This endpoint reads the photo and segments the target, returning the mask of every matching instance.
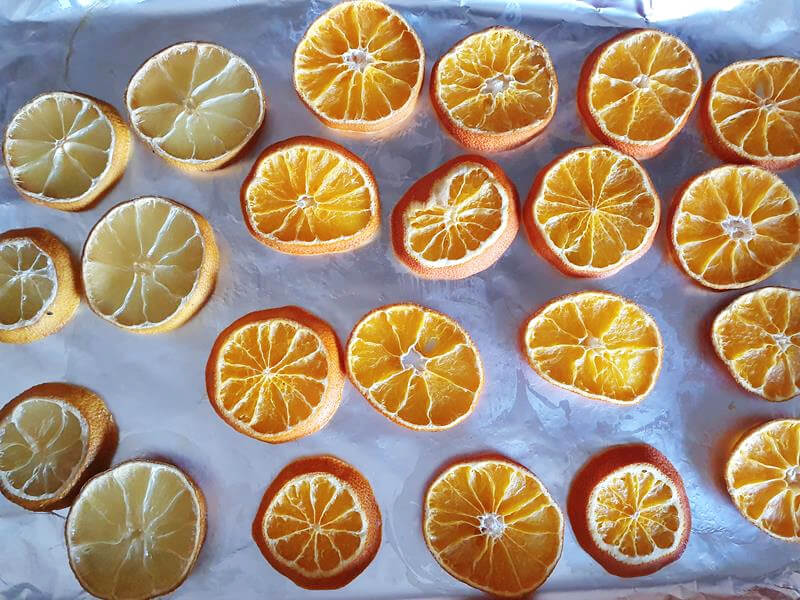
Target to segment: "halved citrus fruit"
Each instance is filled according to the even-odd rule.
[[[766,287],[740,296],[717,315],[712,326],[712,342],[717,353],[738,383],[749,391],[771,401],[784,401],[800,394],[800,291],[777,287]]]
[[[642,400],[654,386],[662,364],[663,346],[660,333],[654,319],[636,303],[611,293],[598,291],[588,291],[571,294],[554,299],[536,312],[524,323],[521,332],[522,350],[532,368],[548,382],[587,397],[620,404],[631,404]]]
[[[793,258],[800,248],[800,208],[794,194],[776,175],[755,166],[723,166],[706,172],[689,181],[677,196],[673,212],[670,238],[675,255],[686,273],[700,284],[713,289],[733,289],[745,287],[764,280]]]
[[[120,204],[110,210],[91,230],[84,247],[82,259],[82,278],[88,304],[99,316],[122,328],[139,333],[157,333],[173,329],[188,320],[206,300],[213,290],[218,268],[218,251],[211,227],[202,216],[182,204],[160,197],[141,197]]]
[[[443,126],[458,142],[469,148],[486,152],[507,150],[524,144],[543,130],[555,114],[558,92],[556,73],[547,50],[542,44],[514,29],[507,27],[492,27],[471,35],[457,43],[438,60],[431,73],[430,92],[432,103]]]
[[[589,129],[599,140],[639,159],[649,158],[659,154],[684,126],[700,95],[702,79],[699,63],[690,48],[678,38],[657,30],[639,29],[624,32],[598,47],[585,61],[580,75],[577,98],[578,109]]]
[[[677,560],[686,548],[691,528],[691,512],[682,479],[670,461],[656,449],[644,444],[632,444],[609,448],[595,456],[579,471],[571,485],[568,500],[568,515],[579,544],[608,572],[621,577],[635,577],[650,574]]]
[[[363,160],[339,145],[319,138],[299,136],[273,144],[260,155],[241,188],[241,206],[248,229],[257,240],[274,249],[291,254],[319,254],[348,251],[364,245],[374,238],[380,228],[380,208],[378,188],[371,170]]]
[[[375,0],[353,0],[336,4],[313,22],[298,44],[294,56],[294,86],[300,98],[325,125],[334,128],[359,132],[376,131],[398,123],[410,115],[418,98],[424,75],[424,47],[416,33],[401,15],[383,3]]]
[[[409,303],[391,305],[371,311],[357,323],[350,336],[346,353],[348,375],[355,386],[376,410],[396,423],[414,430],[436,431],[450,428],[465,419],[474,410],[484,382],[483,367],[476,347],[465,330],[450,317],[428,308]]]
[[[267,489],[252,526],[253,537],[266,560],[279,572],[301,587],[308,589],[336,589],[347,585],[367,567],[376,555],[381,542],[382,518],[369,482],[361,473],[349,464],[334,457],[323,455],[300,459],[285,467]]]
[[[75,211],[86,207],[95,201],[119,179],[125,168],[130,154],[130,132],[115,109],[106,103],[82,94],[63,92],[49,92],[36,97],[23,107],[12,117],[5,134],[3,153],[12,184],[24,198],[34,203],[67,211]]]
[[[535,590],[546,580],[559,560],[563,545],[564,523],[561,511],[543,484],[527,468],[502,457],[487,457],[455,463],[438,475],[428,489],[424,499],[423,533],[427,546],[439,564],[449,573],[466,584],[496,596],[517,597]]]
[[[75,264],[67,247],[51,233],[41,228],[9,230],[0,235],[0,342],[11,343],[26,343],[42,338],[59,330],[73,317],[80,301]]]
[[[523,218],[531,245],[557,268],[568,275],[597,278],[610,276],[642,256],[652,244],[660,219],[660,199],[644,168],[634,159],[610,147],[597,146],[573,150],[558,158],[540,172],[531,189],[523,213]]]
[[[30,388],[17,396],[0,409],[0,492],[13,502],[29,510],[50,511],[68,506],[84,481],[95,470],[105,468],[113,455],[117,441],[117,429],[112,416],[101,399],[85,388],[63,383],[44,383]]]
[[[737,62],[720,70],[709,82],[704,98],[703,117],[705,134],[715,152],[725,160],[733,162],[749,162],[771,170],[788,169],[800,163],[800,59],[786,57],[771,57]]]
[[[142,600],[162,595],[174,590],[184,581],[193,567],[204,541],[206,529],[206,507],[202,492],[184,472],[171,464],[147,460],[131,460],[91,478],[81,490],[67,517],[66,526],[66,544],[70,565],[81,586],[93,596],[109,600]]]
[[[494,264],[511,244],[518,230],[517,195],[514,185],[499,165],[492,161],[475,155],[464,155],[450,160],[416,182],[397,203],[392,214],[392,238],[395,255],[419,277],[434,279],[461,279],[482,271]]]
[[[133,76],[126,91],[126,103],[133,129],[154,153],[181,169],[203,171],[217,169],[234,158],[261,127],[266,113],[266,100],[258,75],[243,59],[225,48],[214,44],[194,42],[182,42],[164,49],[146,61]]]

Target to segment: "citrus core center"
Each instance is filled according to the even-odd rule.
[[[481,91],[488,94],[496,95],[506,91],[515,81],[514,77],[504,74],[499,74],[485,81],[484,85]]]
[[[781,351],[784,352],[788,349],[792,342],[788,336],[782,333],[777,334],[773,334],[773,338],[775,342]]]
[[[368,65],[374,61],[371,55],[363,49],[359,48],[355,49],[351,49],[345,52],[342,56],[342,61],[351,69],[363,73],[366,69]]]
[[[635,77],[632,82],[637,88],[642,89],[648,89],[650,82],[650,78],[644,74],[640,74]]]
[[[745,242],[749,241],[755,236],[756,232],[749,218],[740,216],[728,216],[721,223],[723,229],[730,238],[735,241],[740,240]]]
[[[420,372],[425,370],[428,359],[419,353],[416,349],[411,347],[401,359],[401,363],[404,369],[408,369],[410,368],[416,371]]]
[[[788,485],[793,488],[800,489],[800,467],[796,466],[792,466],[787,469],[785,475],[785,480]]]
[[[504,533],[506,526],[504,522],[503,516],[495,513],[487,513],[479,516],[479,529],[481,533],[495,539],[499,537]]]
[[[310,208],[314,206],[315,202],[313,198],[309,195],[303,194],[298,199],[296,202],[297,207],[301,209]]]

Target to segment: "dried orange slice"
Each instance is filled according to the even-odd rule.
[[[555,113],[558,91],[557,76],[548,52],[542,44],[514,29],[506,27],[492,27],[464,38],[442,56],[433,67],[430,85],[431,100],[442,125],[460,143],[469,148],[486,152],[508,150],[529,141],[546,127]]]
[[[702,76],[697,59],[689,47],[680,39],[657,30],[640,29],[624,32],[598,47],[585,61],[579,80],[577,99],[579,111],[591,132],[601,141],[639,159],[649,158],[659,154],[684,126],[700,95]]]
[[[380,229],[380,208],[378,188],[371,170],[363,160],[337,144],[319,138],[300,136],[279,142],[267,148],[256,161],[241,190],[241,204],[246,224],[254,237],[271,248],[290,254],[319,254],[348,251],[364,245],[371,241]]]
[[[414,304],[396,304],[372,310],[356,324],[347,346],[346,357],[348,375],[355,386],[376,410],[396,423],[414,430],[436,431],[450,428],[465,419],[474,410],[484,382],[483,367],[476,347],[465,330],[455,321],[442,313]]]
[[[294,86],[300,98],[325,125],[333,128],[362,132],[380,130],[398,123],[410,115],[418,98],[424,75],[424,47],[416,33],[401,15],[383,3],[375,0],[354,0],[337,4],[312,23],[294,52]]]
[[[419,180],[408,190],[395,207],[392,214],[392,238],[395,255],[419,277],[435,279],[461,279],[482,271],[494,264],[511,244],[518,230],[517,201],[516,189],[499,165],[487,159],[473,155],[466,155],[452,159]]]
[[[738,383],[749,391],[771,401],[784,401],[800,394],[800,291],[777,287],[766,287],[740,296],[716,316],[712,329],[712,342],[717,353]]]
[[[456,463],[442,472],[429,487],[424,500],[423,533],[427,546],[439,564],[454,577],[473,587],[501,597],[518,597],[535,590],[547,579],[560,557],[563,545],[564,524],[561,511],[543,484],[527,469],[504,457],[475,459]]]
[[[714,151],[725,160],[733,162],[749,162],[771,170],[788,169],[800,163],[800,59],[786,57],[772,57],[733,63],[719,71],[708,84],[703,111],[704,131]]]
[[[548,382],[587,397],[620,404],[633,404],[644,398],[654,386],[662,363],[663,347],[660,333],[654,319],[637,304],[614,294],[598,291],[588,291],[563,296],[552,301],[533,314],[522,327],[521,336],[522,349],[531,367]]]
[[[557,268],[568,275],[594,278],[610,276],[642,256],[652,244],[660,219],[660,200],[644,168],[634,159],[612,148],[599,146],[574,150],[555,160],[539,174],[530,191],[523,215],[529,239],[534,247]]]
[[[794,194],[776,175],[754,166],[724,166],[705,172],[687,183],[677,198],[673,214],[670,238],[675,255],[687,274],[702,285],[715,289],[735,289],[751,285],[764,280],[793,258],[800,248],[800,208]]]
[[[252,526],[252,534],[265,559],[279,572],[301,587],[308,589],[335,589],[347,585],[367,567],[376,555],[381,542],[382,518],[369,482],[361,473],[349,464],[334,457],[322,455],[300,459],[286,466],[267,489]]]
[[[219,335],[212,349],[206,368],[207,391],[213,407],[223,420],[238,431],[259,440],[272,443],[284,442],[308,435],[322,428],[330,419],[340,404],[344,379],[336,335],[327,323],[298,307],[289,306],[250,313],[234,322]]]
[[[680,558],[687,545],[691,527],[691,512],[682,479],[670,461],[656,449],[643,443],[611,447],[593,457],[577,474],[571,486],[568,499],[568,515],[579,544],[608,572],[621,577],[637,577],[655,572]]]

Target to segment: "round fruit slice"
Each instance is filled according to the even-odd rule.
[[[591,132],[601,141],[639,159],[646,159],[659,154],[684,126],[700,95],[702,76],[697,59],[689,47],[680,39],[657,30],[639,29],[622,33],[600,46],[587,58],[580,75],[577,98],[579,111]]]
[[[719,71],[708,84],[703,111],[704,131],[714,151],[725,160],[733,162],[749,162],[771,170],[788,169],[800,163],[800,59],[785,57],[771,57],[760,59],[737,62]]]
[[[602,452],[591,459],[576,476],[571,486],[568,501],[568,515],[579,544],[609,573],[622,577],[637,577],[655,572],[680,558],[687,544],[691,527],[691,512],[682,479],[668,459],[655,449],[643,443],[613,447]]]
[[[146,61],[132,77],[126,92],[126,103],[134,130],[154,153],[181,169],[205,171],[219,168],[237,155],[262,125],[266,111],[266,100],[258,75],[243,59],[221,46],[206,43],[184,42],[166,48]]]
[[[0,342],[11,343],[26,343],[42,338],[59,330],[72,318],[80,302],[77,286],[77,272],[68,248],[50,232],[39,228],[9,230],[0,235]]]
[[[437,61],[432,70],[430,88],[432,102],[441,123],[458,142],[469,148],[486,152],[507,150],[521,145],[530,140],[545,128],[555,113],[558,91],[557,77],[548,52],[543,45],[518,31],[507,27],[492,27],[467,37],[455,45]]]
[[[442,313],[414,304],[396,304],[374,310],[361,319],[354,328],[347,346],[347,370],[351,381],[376,410],[396,423],[414,430],[437,431],[452,427],[466,418],[474,410],[484,382],[483,369],[476,346],[457,322]]]
[[[93,477],[82,489],[68,515],[66,523],[66,543],[70,566],[83,588],[92,595],[106,600],[143,600],[165,594],[177,588],[186,578],[194,565],[203,543],[206,530],[206,507],[202,492],[184,472],[170,464],[146,460],[131,460]]]
[[[418,98],[424,75],[424,48],[417,34],[399,14],[383,3],[373,0],[354,0],[337,4],[314,21],[297,46],[294,56],[294,86],[300,98],[325,125],[334,128],[359,132],[376,131],[398,123],[410,115]]]
[[[117,444],[117,429],[112,416],[101,399],[85,388],[63,383],[44,383],[26,390],[0,409],[0,491],[11,501],[29,510],[50,511],[68,506],[81,485],[92,471],[103,468],[109,463]]]
[[[362,572],[374,558],[380,545],[382,524],[381,515],[370,484],[363,475],[350,465],[332,456],[312,456],[291,463],[282,470],[266,491],[252,526],[253,537],[266,560],[279,572],[301,587],[308,589],[336,589],[345,586]]]
[[[461,279],[482,271],[494,264],[511,244],[518,230],[517,195],[514,185],[495,162],[473,155],[466,155],[452,159],[416,182],[396,205],[392,214],[392,237],[395,254],[411,270],[420,277],[434,279]]]
[[[552,301],[534,313],[522,327],[521,336],[522,349],[531,367],[548,382],[586,397],[621,404],[633,404],[644,398],[653,388],[661,367],[663,347],[660,333],[653,318],[635,303],[614,294],[598,291],[588,291],[563,296]]]
[[[572,276],[597,278],[610,276],[642,256],[652,244],[660,219],[660,200],[645,170],[636,160],[608,147],[592,147],[574,150],[557,159],[540,173],[531,189],[523,215],[528,236],[535,249],[561,271]]]
[[[733,289],[745,287],[764,280],[793,258],[800,248],[800,206],[790,190],[776,175],[754,166],[723,166],[703,173],[686,184],[676,200],[671,227],[671,243],[678,261],[688,275],[704,286],[715,289]]]
[[[716,316],[712,329],[712,342],[717,353],[738,383],[749,391],[771,401],[784,401],[800,394],[800,291],[777,287],[768,287],[741,295]]]
[[[99,316],[122,328],[139,333],[157,333],[173,329],[188,320],[208,298],[213,289],[218,268],[218,252],[211,227],[201,215],[181,204],[161,197],[141,197],[118,205],[109,211],[91,230],[84,247],[82,261],[82,276],[88,304]]]
[[[370,168],[365,162],[341,146],[323,139],[306,136],[299,136],[279,142],[267,148],[256,161],[241,190],[241,204],[246,224],[254,237],[264,244],[279,251],[291,254],[320,254],[348,251],[367,244],[376,236],[380,226],[380,209],[378,187]]]
[[[67,211],[80,210],[92,204],[120,178],[126,166],[130,151],[130,132],[115,109],[104,102],[81,94],[62,92],[50,92],[38,96],[25,105],[12,117],[5,135],[3,153],[12,184],[24,198],[34,203]]]
[[[206,386],[212,405],[222,419],[238,431],[259,440],[272,443],[286,442],[311,434],[326,425],[340,404],[344,380],[336,335],[328,324],[300,308],[289,306],[251,313],[237,320],[220,334],[213,347],[206,368]]]
[[[429,487],[424,500],[423,533],[427,546],[439,564],[454,577],[473,587],[501,597],[518,597],[535,590],[547,579],[560,557],[563,544],[564,525],[561,511],[542,483],[527,469],[507,459],[500,457],[473,460],[456,463],[442,472]]]

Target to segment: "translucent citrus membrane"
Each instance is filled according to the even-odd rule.
[[[342,572],[362,553],[366,542],[367,526],[366,516],[355,492],[348,483],[328,473],[313,473],[293,478],[280,490],[267,509],[264,521],[264,538],[278,560],[287,566],[307,577],[329,577]]]
[[[299,93],[305,102],[324,117],[341,122],[376,122],[387,118],[413,100],[422,78],[421,64],[424,59],[424,54],[420,43],[406,22],[390,8],[379,2],[363,1],[339,3],[314,22],[297,47],[294,60],[294,80]]]
[[[28,500],[43,500],[57,496],[75,477],[86,456],[88,439],[88,424],[80,412],[69,404],[48,399],[32,398],[19,403],[0,425],[0,482],[15,495]]]
[[[448,317],[413,305],[400,305],[377,310],[366,317],[354,331],[348,349],[348,364],[351,375],[364,395],[378,410],[412,428],[446,428],[463,419],[470,411],[476,399],[482,383],[482,369],[476,349],[463,330]]]
[[[654,142],[670,136],[683,122],[697,100],[701,83],[696,59],[689,48],[680,40],[657,31],[650,30],[626,37],[612,44],[602,52],[590,77],[589,102],[591,112],[602,129],[613,138],[637,142]]]
[[[800,246],[800,211],[796,200],[787,186],[776,176],[757,167],[743,166],[725,166],[707,172],[692,183],[683,194],[675,217],[674,237],[681,262],[694,277],[713,285],[739,287],[761,281],[794,256]]]
[[[0,329],[17,329],[33,323],[40,319],[54,301],[58,287],[55,268],[52,258],[39,248],[31,239],[17,238],[0,243]]]

